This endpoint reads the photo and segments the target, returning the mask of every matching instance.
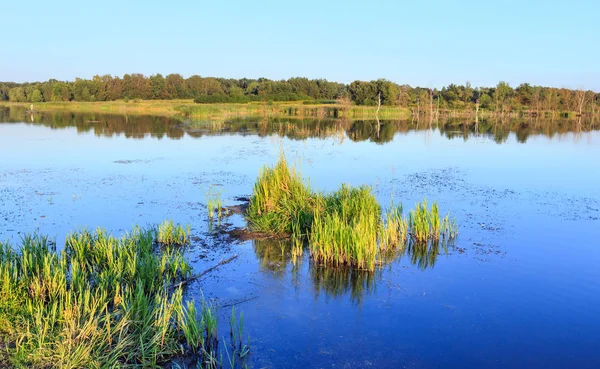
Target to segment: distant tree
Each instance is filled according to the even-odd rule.
[[[53,84],[52,91],[51,101],[69,101],[71,98],[71,93],[69,87],[66,83],[61,82],[57,82]]]
[[[8,93],[9,89],[8,86],[0,84],[0,101],[5,101],[9,99]]]
[[[43,101],[43,97],[42,94],[39,89],[34,89],[30,96],[29,97],[29,101],[32,102],[41,102]]]
[[[97,101],[106,101],[108,97],[108,86],[105,79],[99,75],[95,75],[92,79],[92,85],[95,91],[94,98]]]
[[[166,87],[166,83],[164,78],[161,74],[157,74],[149,77],[149,81],[151,93],[153,99],[163,99],[171,97],[168,92]]]
[[[188,97],[186,92],[185,79],[179,74],[168,74],[165,80],[166,84],[166,88],[168,93],[168,96],[173,99],[182,98]]]
[[[143,74],[124,74],[122,81],[123,96],[131,98],[149,99],[153,96],[150,87],[149,78],[148,80]]]
[[[533,96],[534,92],[534,88],[527,83],[524,83],[520,85],[515,89],[517,99],[519,104],[523,106],[530,106]]]
[[[22,87],[17,87],[9,90],[9,100],[13,102],[25,102],[27,101],[25,93],[25,89]]]
[[[350,94],[352,101],[358,105],[376,105],[378,92],[377,87],[374,83],[370,82],[358,81],[354,81],[349,85],[348,90]]]
[[[502,81],[497,84],[494,95],[495,100],[496,104],[496,112],[500,111],[504,112],[506,103],[512,92],[512,88],[510,86],[507,82]]]
[[[482,109],[489,109],[492,107],[493,101],[492,97],[487,93],[483,92],[481,94],[480,100],[480,104]]]

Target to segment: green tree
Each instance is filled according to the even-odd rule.
[[[157,74],[150,77],[150,81],[149,81],[151,93],[153,99],[164,99],[169,97],[166,87],[166,83],[164,78],[161,74]]]
[[[180,74],[168,74],[165,80],[167,92],[168,92],[168,96],[172,99],[183,98],[187,97],[186,91],[185,80]]]
[[[34,89],[32,93],[29,97],[29,101],[32,102],[41,102],[43,101],[43,97],[42,94],[39,89]]]
[[[9,90],[9,100],[13,102],[25,102],[27,101],[24,88],[22,87],[17,87]]]
[[[54,101],[68,101],[70,100],[71,94],[70,90],[67,84],[62,82],[58,82],[53,85],[52,89],[52,93],[51,100]]]
[[[496,105],[496,111],[500,111],[504,112],[506,103],[511,94],[513,90],[507,82],[502,81],[497,84],[494,94]]]

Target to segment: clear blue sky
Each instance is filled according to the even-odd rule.
[[[5,0],[0,8],[0,17],[4,32],[2,52],[0,56],[0,81],[72,80],[76,77],[89,78],[96,74],[122,75],[126,73],[198,75],[224,77],[263,77],[278,79],[301,76],[347,82],[357,79],[367,80],[385,78],[400,83],[430,87],[469,81],[474,85],[494,85],[500,80],[507,80],[513,87],[524,81],[540,85],[600,90],[600,0],[584,0],[416,1],[261,1],[150,1],[110,0],[95,2],[67,1],[27,1]]]

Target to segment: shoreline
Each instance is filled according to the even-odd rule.
[[[476,114],[475,110],[468,109],[458,110],[421,111],[417,112],[409,108],[394,106],[384,106],[380,108],[373,106],[330,104],[306,104],[302,102],[267,102],[203,104],[195,103],[191,100],[136,100],[130,101],[119,100],[106,102],[52,102],[30,103],[0,102],[0,107],[29,109],[32,105],[35,112],[47,112],[60,111],[90,113],[121,114],[149,115],[179,118],[222,120],[236,118],[326,118],[355,120],[396,119],[427,119],[434,120],[442,118],[503,118],[507,117],[516,118],[520,117],[533,118],[577,118],[580,116],[575,112],[541,111],[537,112],[521,111],[498,113],[494,111],[481,110]],[[584,114],[584,118],[593,118],[599,114]]]

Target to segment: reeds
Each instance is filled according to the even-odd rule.
[[[338,191],[330,194],[313,193],[294,167],[290,167],[282,153],[276,166],[263,168],[255,185],[248,209],[247,216],[250,226],[256,230],[281,235],[290,235],[294,244],[291,257],[297,261],[302,254],[300,246],[306,239],[313,262],[337,266],[350,266],[373,271],[385,258],[388,254],[404,248],[409,240],[421,242],[432,240],[453,240],[457,234],[456,223],[447,216],[440,219],[438,206],[434,203],[429,210],[426,201],[409,214],[408,220],[402,213],[402,206],[391,205],[389,209],[382,214],[381,207],[374,196],[370,187],[364,186],[354,188],[343,184]]]
[[[382,251],[392,251],[399,248],[402,248],[407,241],[409,232],[408,229],[408,222],[403,215],[403,210],[402,205],[395,206],[393,203],[384,215],[379,234],[380,246]]]
[[[58,253],[48,238],[37,235],[23,237],[20,248],[16,249],[0,243],[0,341],[3,345],[0,361],[14,367],[49,368],[157,367],[168,363],[175,357],[189,353],[197,354],[201,363],[216,361],[215,315],[213,308],[203,302],[201,312],[197,313],[193,301],[183,302],[181,287],[171,292],[172,286],[190,276],[191,269],[177,245],[184,244],[183,237],[163,238],[158,248],[155,236],[161,232],[134,228],[132,232],[118,239],[99,229],[94,232],[84,231],[70,234],[67,238],[64,250]],[[176,225],[171,229],[183,229]]]
[[[314,210],[318,207],[317,202],[317,196],[311,193],[309,185],[304,183],[300,175],[294,166],[289,166],[283,153],[274,168],[266,167],[261,170],[253,192],[247,211],[247,218],[256,230],[278,234],[292,234],[300,236],[304,230],[310,226]]]
[[[208,217],[209,221],[212,221],[216,214],[216,218],[220,221],[224,215],[227,215],[226,211],[223,207],[223,204],[221,198],[221,191],[217,189],[211,185],[205,193],[207,204]]]
[[[309,237],[309,246],[311,255],[315,261],[335,265],[353,265],[359,268],[373,270],[376,264],[378,255],[377,235],[380,219],[380,206],[368,187],[351,188],[345,184],[340,189],[332,194],[324,197],[325,206],[323,210],[318,210],[314,212],[312,228]]]
[[[181,246],[189,244],[189,235],[192,227],[188,224],[184,226],[177,224],[177,225],[171,220],[166,220],[158,226],[157,242],[163,245],[170,246]]]
[[[454,220],[450,220],[449,215],[443,218],[439,217],[439,208],[437,203],[433,203],[430,210],[428,207],[426,198],[422,203],[417,203],[414,210],[409,213],[409,218],[408,222],[410,230],[410,236],[414,241],[419,242],[437,241],[441,239],[452,240],[458,235],[458,229]]]

